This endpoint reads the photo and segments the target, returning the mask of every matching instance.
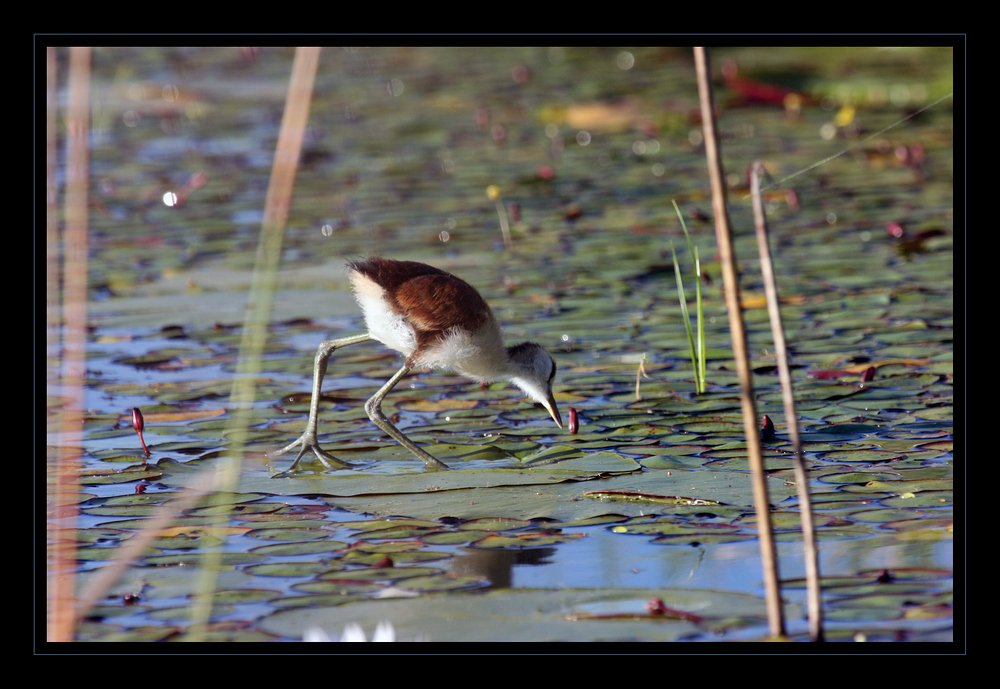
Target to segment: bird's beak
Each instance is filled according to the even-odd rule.
[[[550,391],[545,399],[542,403],[559,428],[563,427],[560,414],[552,393]]]

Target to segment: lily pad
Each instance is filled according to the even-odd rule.
[[[421,493],[511,485],[539,485],[571,481],[585,481],[602,476],[636,471],[641,468],[634,460],[609,452],[583,453],[571,448],[552,447],[525,460],[524,467],[492,467],[488,464],[481,468],[388,475],[384,474],[367,474],[362,471],[342,471],[329,474],[293,475],[274,478],[260,473],[241,476],[239,486],[240,491],[265,490],[273,494],[291,495],[302,494],[320,494],[342,496]],[[440,452],[437,456],[448,459],[447,454]],[[481,448],[475,447],[467,451],[478,452]],[[409,462],[411,470],[416,459]]]
[[[473,592],[457,595],[430,595],[417,598],[358,602],[330,607],[313,606],[278,611],[260,621],[260,629],[282,636],[300,638],[306,629],[316,626],[335,637],[350,623],[361,621],[373,626],[377,619],[392,623],[397,640],[409,640],[487,642],[496,640],[495,629],[502,625],[505,638],[523,642],[625,640],[665,641],[686,638],[713,638],[715,633],[763,624],[766,618],[763,600],[748,595],[694,589],[536,590],[507,589],[479,594]],[[695,612],[702,622],[680,618],[652,615],[646,612],[646,603],[653,599],[662,600],[669,608]],[[785,613],[792,619],[801,615],[796,606],[788,605]]]
[[[611,515],[640,516],[660,513],[675,508],[677,501],[658,503],[599,499],[602,491],[626,491],[664,495],[677,495],[751,508],[753,502],[752,487],[749,475],[714,471],[661,471],[602,477],[596,480],[517,486],[477,487],[444,492],[399,494],[384,505],[375,505],[365,496],[326,498],[329,504],[354,512],[382,514],[404,514],[425,519],[457,518],[462,519],[494,518],[498,515],[519,519],[551,519],[560,522],[571,522]],[[770,483],[771,499],[776,502],[795,494],[794,489],[776,481]],[[595,493],[594,497],[588,498],[586,493]]]

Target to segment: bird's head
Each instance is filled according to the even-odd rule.
[[[507,348],[508,356],[515,369],[515,374],[510,381],[527,395],[544,407],[559,427],[563,426],[558,408],[553,396],[552,387],[556,373],[556,365],[550,354],[538,344],[527,342]]]

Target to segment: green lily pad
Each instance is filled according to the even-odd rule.
[[[680,508],[675,500],[660,503],[620,500],[601,500],[600,493],[614,491],[683,496],[687,498],[734,505],[753,506],[752,486],[749,475],[729,472],[703,471],[646,471],[638,473],[604,477],[594,480],[561,483],[476,487],[444,492],[397,494],[387,506],[376,506],[366,496],[326,498],[328,503],[353,512],[383,514],[405,514],[426,519],[456,518],[463,519],[493,518],[497,515],[518,519],[552,519],[563,523],[604,517],[608,515],[643,516]],[[780,481],[769,482],[771,500],[776,502],[795,494],[794,486],[786,486]]]
[[[314,606],[281,610],[261,620],[259,628],[278,635],[299,638],[309,627],[318,626],[336,639],[347,624],[360,622],[370,636],[378,619],[390,622],[398,640],[461,641],[496,641],[495,628],[503,626],[504,638],[527,642],[558,641],[629,640],[664,641],[695,637],[712,638],[714,632],[761,624],[765,619],[764,601],[747,595],[717,591],[686,589],[543,590],[504,589],[480,594],[474,592],[357,602],[325,608]],[[671,609],[697,612],[700,623],[681,618],[650,615],[644,608],[650,599],[660,599]],[[801,613],[792,605],[786,607],[786,615],[796,619]]]
[[[319,494],[343,496],[418,493],[510,485],[539,485],[569,481],[587,480],[601,476],[636,471],[641,467],[633,460],[611,452],[582,453],[572,448],[556,446],[531,456],[523,462],[523,467],[511,466],[493,468],[489,465],[474,469],[460,468],[448,471],[425,471],[421,473],[383,474],[367,474],[360,470],[348,470],[319,474],[298,474],[273,478],[268,475],[247,473],[240,477],[239,491],[260,490],[282,495]],[[410,469],[423,468],[419,464],[414,468],[414,460],[407,463]],[[471,448],[469,452],[477,452],[481,448]],[[497,450],[486,446],[485,452]]]
[[[511,549],[518,550],[529,548],[550,547],[558,544],[570,542],[583,538],[586,534],[578,533],[546,533],[529,532],[510,535],[496,534],[487,536],[470,544],[470,547],[482,549]]]

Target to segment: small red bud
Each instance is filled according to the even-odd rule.
[[[132,424],[139,437],[141,443],[146,456],[149,457],[150,452],[144,441],[143,435],[144,421],[143,416],[139,408],[132,408]]]
[[[655,615],[663,615],[667,608],[660,598],[653,598],[646,602],[645,608],[648,613]]]
[[[763,417],[763,425],[759,433],[760,440],[771,440],[775,438],[775,428],[770,418],[765,414]]]
[[[576,409],[571,407],[569,410],[569,420],[568,429],[571,434],[576,434],[578,429],[578,414]]]
[[[672,617],[683,619],[698,623],[704,619],[701,616],[681,610],[668,607],[660,598],[653,598],[646,602],[645,607],[646,611],[651,615],[668,615]]]

